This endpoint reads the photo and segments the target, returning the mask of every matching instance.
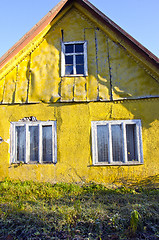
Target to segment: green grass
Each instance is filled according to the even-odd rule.
[[[33,239],[82,239],[92,240],[96,239],[101,240],[110,239],[159,239],[159,190],[151,188],[147,189],[137,188],[126,188],[108,189],[102,185],[98,185],[93,183],[81,185],[62,183],[57,184],[45,183],[37,183],[29,181],[24,182],[5,180],[0,183],[0,239],[10,240],[14,239],[18,240]]]

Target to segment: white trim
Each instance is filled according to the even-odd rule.
[[[87,43],[85,40],[84,45],[84,75],[87,76],[88,74],[88,70],[87,57]]]
[[[63,41],[61,44],[61,77],[64,77],[65,75],[65,56],[64,51],[65,47]]]
[[[10,132],[11,136],[10,147],[11,152],[10,163],[17,163],[20,161],[17,161],[17,155],[16,151],[17,147],[16,130],[15,128],[18,126],[24,126],[25,128],[26,141],[25,146],[25,158],[24,163],[30,163],[30,145],[29,140],[30,142],[29,130],[29,126],[38,126],[39,128],[39,162],[37,163],[48,163],[44,161],[42,159],[43,156],[42,149],[42,137],[43,139],[42,132],[42,127],[47,125],[52,126],[52,163],[56,163],[57,161],[57,142],[56,144],[57,138],[56,121],[41,121],[31,122],[27,121],[25,122],[11,122]],[[32,165],[32,162],[31,163]]]
[[[112,157],[113,153],[112,155],[113,152],[112,147],[112,136],[111,131],[110,124],[106,124],[108,125],[108,150],[109,148],[108,155],[108,163],[111,164],[112,164],[113,160]]]
[[[52,127],[53,135],[52,133],[53,139],[52,143],[53,141],[53,154],[54,152],[53,157],[53,162],[56,163],[57,163],[57,130],[56,121],[54,121],[54,126],[53,124],[54,128],[54,130]]]
[[[26,145],[25,150],[26,148],[25,152],[26,156],[25,161],[25,163],[28,163],[30,158],[30,138],[29,129],[29,125],[28,124],[24,125],[26,126]]]
[[[66,76],[64,77],[70,76],[68,77],[82,76],[86,76],[88,75],[87,58],[87,41],[72,41],[70,42],[61,42],[61,77],[62,77]],[[75,56],[78,55],[83,55],[84,57],[84,74],[76,74],[76,61]],[[69,45],[67,44],[71,44],[75,47],[76,44],[83,44],[83,53],[65,53],[65,45]],[[65,74],[65,55],[69,56],[73,56],[73,74]]]
[[[133,119],[135,120],[121,120],[101,121],[93,121],[91,122],[92,134],[92,161],[93,165],[127,165],[142,164],[143,162],[143,158],[142,139],[142,135],[141,120],[137,119]],[[97,137],[97,126],[99,125],[103,125],[108,126],[108,164],[106,161],[105,163],[101,162],[98,161],[98,156]],[[112,146],[112,141],[111,126],[114,125],[118,125],[118,124],[122,126],[122,144],[123,156],[123,160],[124,161],[120,162],[113,161]],[[138,161],[128,161],[127,150],[126,128],[126,126],[127,124],[135,124],[136,128],[136,133],[137,149],[137,153]]]
[[[122,152],[123,150],[123,162],[126,163],[128,162],[127,155],[127,150],[126,135],[126,125],[124,121],[122,124],[122,130],[123,134],[122,135],[123,147]]]
[[[40,124],[39,127],[39,163],[42,163],[42,153],[43,155],[42,148],[42,124]]]

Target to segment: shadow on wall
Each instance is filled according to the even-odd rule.
[[[145,188],[159,188],[159,175],[153,175],[155,176],[150,176],[141,180],[138,181],[134,180],[133,182],[131,178],[131,180],[124,178],[119,179],[114,181],[113,184],[119,186],[119,185],[123,186],[136,188],[140,189]]]

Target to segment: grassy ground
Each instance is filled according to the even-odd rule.
[[[128,188],[108,189],[101,185],[97,185],[93,183],[85,185],[67,184],[62,183],[53,185],[49,183],[36,183],[29,181],[24,182],[5,180],[0,183],[0,239],[12,240],[13,239],[23,240],[28,239],[71,239],[78,240],[83,239],[92,240],[96,239],[100,240],[111,239],[109,240],[122,239],[159,239],[159,189]]]

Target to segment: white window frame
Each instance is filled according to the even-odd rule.
[[[39,162],[31,163],[32,164],[38,164],[36,163],[44,164],[48,164],[48,162],[42,162],[42,155],[43,157],[42,148],[42,139],[43,141],[42,134],[42,127],[45,126],[52,126],[52,159],[51,163],[54,163],[54,165],[57,161],[57,138],[56,121],[37,121],[33,122],[28,121],[24,122],[11,122],[10,133],[11,137],[10,142],[10,151],[11,155],[10,159],[10,163],[18,163],[22,161],[17,161],[17,157],[16,148],[17,145],[16,134],[15,128],[18,126],[25,126],[26,135],[25,152],[25,162],[23,163],[30,164],[30,149],[29,140],[30,142],[29,133],[29,126],[38,126],[39,128]]]
[[[87,42],[85,41],[74,41],[72,42],[62,42],[61,51],[62,49],[61,54],[61,75],[62,77],[67,76],[71,77],[72,75],[72,77],[77,76],[86,76],[88,75],[87,60]],[[67,56],[73,56],[73,70],[74,74],[68,74],[70,75],[65,74],[65,54],[66,56],[65,49],[65,45],[69,45],[68,44],[76,45],[77,44],[83,44],[84,48],[84,52],[82,53],[67,53]],[[84,55],[84,74],[76,74],[76,63],[75,56],[77,55]]]
[[[142,164],[143,162],[143,157],[142,138],[142,133],[141,120],[137,119],[133,119],[135,120],[124,120],[104,121],[93,121],[91,122],[92,138],[92,161],[93,165],[127,165]],[[98,125],[103,125],[108,126],[108,162],[99,162],[98,160],[98,156],[97,137],[97,126],[100,126]],[[121,162],[113,161],[112,146],[111,126],[112,125],[117,125],[120,124],[122,125],[122,136],[123,156],[123,161]],[[126,132],[126,124],[135,124],[136,126],[137,149],[138,161],[128,161],[127,152]]]

